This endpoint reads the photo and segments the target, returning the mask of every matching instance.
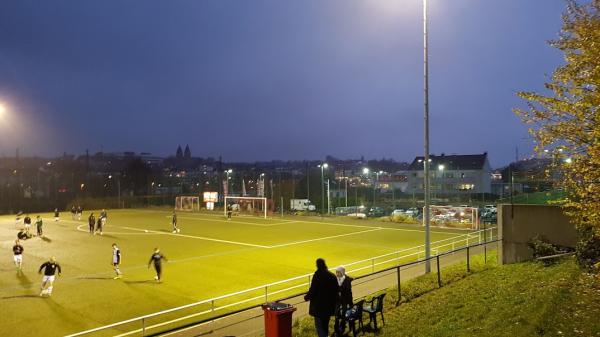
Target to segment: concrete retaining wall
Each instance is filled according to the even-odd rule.
[[[533,257],[531,249],[527,246],[527,242],[536,235],[540,235],[552,243],[563,246],[574,247],[577,240],[577,233],[573,224],[569,223],[569,218],[564,214],[561,208],[557,206],[537,205],[511,205],[503,204],[498,206],[498,226],[499,236],[502,240],[501,247],[498,256],[499,262],[504,264],[520,262],[532,259]]]

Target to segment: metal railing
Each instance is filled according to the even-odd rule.
[[[170,331],[186,326],[213,321],[257,307],[266,302],[291,298],[307,291],[310,285],[312,273],[310,273],[216,297],[166,310],[67,335],[66,337],[89,336],[148,336],[159,332]],[[424,262],[424,245],[412,247],[354,262],[345,265],[348,273],[358,274],[357,280],[378,274],[396,270],[400,281],[400,269],[419,264]],[[433,256],[429,260],[438,258],[438,276],[439,274],[439,258],[446,255],[455,253],[466,249],[468,257],[470,247],[477,247],[488,243],[495,242],[496,228],[482,230],[434,242],[431,244]]]

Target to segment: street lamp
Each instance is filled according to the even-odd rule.
[[[323,216],[324,212],[324,203],[325,205],[324,196],[324,169],[328,168],[328,164],[326,163],[324,163],[317,166],[321,168],[321,178],[322,194],[321,213]]]

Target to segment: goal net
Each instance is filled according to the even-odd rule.
[[[267,198],[261,197],[241,197],[225,196],[225,200],[224,214],[227,216],[228,209],[232,211],[232,215],[247,215],[258,216],[266,218],[267,216]]]
[[[465,229],[479,229],[478,209],[473,207],[447,206],[440,206],[430,205],[430,221],[432,225],[442,227],[447,227]]]
[[[175,200],[175,210],[182,211],[199,211],[200,209],[200,198],[195,196],[177,196]]]

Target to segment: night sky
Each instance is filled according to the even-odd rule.
[[[420,0],[277,0],[83,1],[1,0],[0,5],[0,99],[7,111],[0,124],[0,154],[12,156],[17,146],[23,155],[51,156],[89,151],[145,151],[160,155],[173,154],[178,144],[190,144],[194,156],[223,156],[224,161],[249,161],[279,159],[320,159],[329,154],[342,158],[391,158],[408,161],[423,152],[422,8]],[[514,94],[521,90],[542,90],[545,79],[563,59],[546,41],[557,37],[565,4],[564,0],[430,0],[430,45],[431,153],[489,153],[492,166],[501,166],[514,159],[517,145],[522,155],[531,154],[531,144],[525,128],[510,109],[525,104]]]

